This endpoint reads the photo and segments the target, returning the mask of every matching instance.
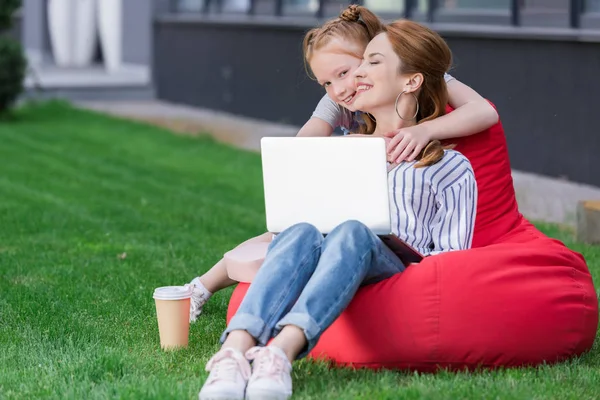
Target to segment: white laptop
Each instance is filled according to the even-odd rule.
[[[392,233],[387,172],[386,149],[384,138],[350,137],[264,137],[261,141],[261,148],[266,218],[267,231],[274,233],[278,233],[295,224],[305,222],[312,224],[323,234],[327,234],[338,225],[348,220],[357,220],[363,223],[382,239],[401,259],[407,265],[412,262],[418,262],[422,259],[421,255]]]

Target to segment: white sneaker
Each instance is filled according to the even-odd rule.
[[[201,313],[204,305],[209,300],[212,295],[201,282],[198,276],[191,281],[188,285],[192,286],[192,295],[190,301],[190,322],[195,322]]]
[[[251,372],[250,365],[241,352],[230,348],[219,350],[208,362],[206,368],[210,373],[199,394],[199,400],[243,400],[247,383]]]
[[[252,366],[252,373],[246,389],[246,400],[285,400],[292,396],[292,385],[291,372],[292,366],[284,352],[279,348],[271,346],[265,347],[255,347],[251,349],[246,353],[246,357],[250,360],[254,360]]]

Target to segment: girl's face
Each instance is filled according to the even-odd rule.
[[[354,101],[356,90],[354,75],[355,70],[360,66],[362,60],[360,56],[352,55],[355,53],[362,56],[363,49],[356,49],[356,45],[347,41],[334,39],[321,49],[314,51],[310,63],[310,67],[318,82],[326,91],[330,98],[340,105],[352,111],[358,110],[354,105]]]

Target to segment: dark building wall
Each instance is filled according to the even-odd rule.
[[[600,158],[600,115],[598,98],[600,91],[600,40],[593,38],[582,40],[563,32],[550,37],[546,34],[531,35],[503,33],[462,32],[438,29],[447,40],[455,57],[454,75],[494,102],[498,109],[506,130],[513,168],[600,186],[600,175],[595,164]],[[172,16],[157,18],[154,31],[154,51],[155,81],[159,98],[175,102],[205,107],[268,120],[300,125],[309,118],[323,91],[306,74],[302,60],[301,43],[304,32],[312,25],[295,21],[273,22],[257,17],[250,23],[241,15],[239,20]]]
[[[301,45],[303,30],[297,27],[290,27],[180,23],[157,23],[155,29],[155,47],[154,54],[155,76],[160,98],[286,123],[299,124],[308,118],[322,91],[306,74],[302,60]]]
[[[596,110],[600,105],[597,97],[600,92],[600,80],[596,77],[600,69],[600,43],[559,41],[479,39],[451,37],[448,41],[455,55],[456,76],[490,99],[497,106],[507,134],[512,164],[514,168],[596,185],[600,187],[600,177],[598,163],[600,159],[600,113]]]

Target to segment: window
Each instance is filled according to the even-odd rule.
[[[176,3],[176,10],[179,12],[197,12],[201,11],[203,4],[203,0],[178,0]]]
[[[511,4],[511,0],[439,0],[440,8],[449,9],[463,9],[467,8],[476,9],[489,9],[506,10],[510,8]]]
[[[600,12],[600,0],[586,0],[585,3],[585,11],[588,12]]]

